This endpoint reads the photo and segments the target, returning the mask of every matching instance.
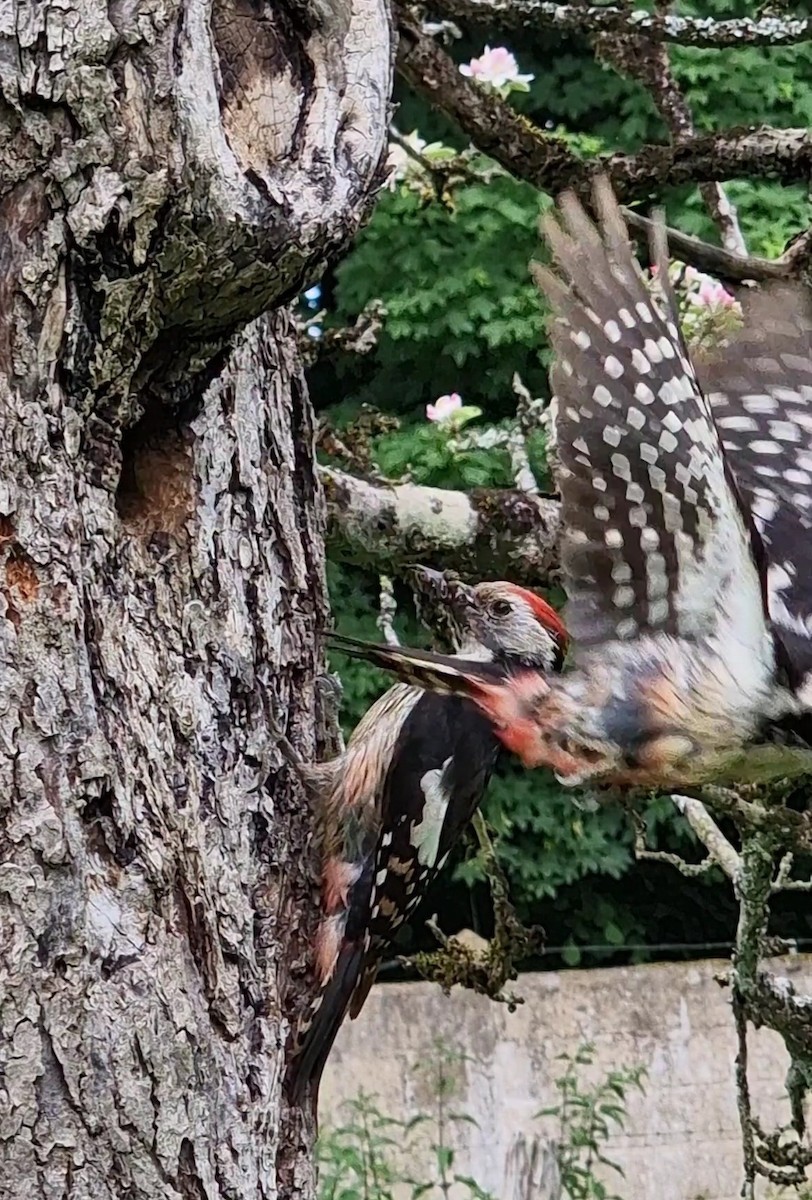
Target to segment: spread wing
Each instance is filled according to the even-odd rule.
[[[571,193],[561,201],[561,223],[549,216],[544,227],[556,270],[537,267],[537,279],[554,313],[551,336],[556,358],[552,373],[563,531],[562,563],[569,600],[566,620],[576,646],[585,647],[660,633],[692,638],[708,633],[723,615],[735,627],[735,639],[747,645],[763,638],[766,625],[761,581],[754,552],[754,533],[732,484],[710,408],[691,365],[674,315],[663,316],[654,305],[633,254],[608,180],[596,182],[594,201],[601,222],[598,230]]]
[[[780,284],[765,287],[744,299],[744,329],[714,361],[697,367],[718,425],[729,465],[763,540],[768,563],[768,602],[771,619],[793,668],[802,677],[812,670],[812,305],[806,289]]]

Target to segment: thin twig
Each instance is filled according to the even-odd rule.
[[[781,860],[774,880],[771,886],[771,890],[775,892],[783,890],[787,883],[790,879],[792,867],[794,862],[794,855],[791,851],[784,854]]]
[[[533,418],[534,402],[517,371],[513,376],[512,382],[513,390],[517,398],[516,420],[509,433],[507,445],[511,460],[511,466],[516,488],[532,496],[539,495],[539,486],[530,464],[527,446],[527,438],[535,423]]]
[[[394,594],[394,587],[391,579],[388,575],[380,574],[379,579],[380,586],[379,601],[379,614],[375,622],[388,646],[398,647],[400,643],[393,624],[397,611],[397,604]]]
[[[644,821],[639,814],[633,813],[635,828],[635,855],[638,859],[661,862],[672,866],[685,876],[692,878],[698,877],[716,868],[721,868],[728,877],[735,881],[740,867],[739,855],[712,818],[706,807],[697,799],[680,795],[672,795],[671,799],[680,814],[684,816],[697,838],[708,852],[702,862],[695,864],[689,863],[675,853],[650,849],[646,846]]]
[[[544,934],[537,928],[527,928],[520,922],[510,901],[507,880],[498,860],[483,817],[478,813],[473,817],[472,826],[479,843],[483,866],[490,887],[493,904],[495,929],[493,938],[481,946],[472,946],[469,939],[449,937],[440,929],[435,916],[425,923],[440,946],[440,950],[397,959],[399,964],[417,972],[425,978],[439,983],[446,993],[456,984],[470,989],[503,1003],[512,1011],[524,1001],[505,989],[505,984],[517,977],[516,963],[540,948]]]
[[[794,860],[794,854],[790,851],[785,854],[781,860],[774,880],[771,889],[773,893],[784,891],[798,891],[805,892],[812,891],[812,879],[808,880],[794,879],[790,876]]]
[[[713,819],[705,805],[698,799],[682,795],[673,795],[672,799],[679,812],[683,815],[702,844],[706,847],[711,858],[731,880],[736,881],[741,869],[741,861],[739,855]]]
[[[741,283],[753,281],[760,282],[776,279],[789,279],[796,275],[802,255],[794,249],[791,258],[789,252],[774,260],[749,255],[741,256],[670,227],[666,229],[669,251],[673,256],[690,265],[724,280]],[[629,226],[649,236],[655,222],[633,210],[624,207],[623,214]]]
[[[683,875],[689,878],[695,878],[707,873],[717,867],[715,860],[709,854],[701,863],[695,864],[688,863],[677,854],[664,851],[651,850],[646,846],[644,830],[638,827],[635,832],[634,854],[637,861],[653,861],[670,865],[676,869]]]
[[[434,182],[436,190],[441,193],[445,190],[451,177],[457,176],[461,182],[474,183],[489,182],[498,168],[490,168],[479,171],[471,167],[464,153],[440,160],[431,160],[413,145],[409,141],[395,126],[390,124],[389,131],[390,137]]]

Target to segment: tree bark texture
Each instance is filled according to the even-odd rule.
[[[327,604],[323,572],[323,502],[314,464],[312,418],[288,317],[277,311],[354,232],[381,177],[392,70],[391,31],[383,0],[344,0],[331,9],[237,0],[80,0],[9,4],[0,0],[0,956],[0,1197],[209,1200],[311,1195],[313,1128],[284,1104],[286,1031],[307,993],[311,882],[306,854],[311,824],[304,799],[274,746],[281,729],[306,758],[325,750],[318,687]]]

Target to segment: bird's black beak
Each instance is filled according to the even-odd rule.
[[[460,615],[464,615],[474,603],[473,589],[462,581],[452,572],[444,572],[419,564],[406,568],[406,574],[415,591],[424,596],[449,605]]]
[[[473,588],[459,580],[452,580],[448,586],[448,602],[459,620],[466,620],[470,611],[477,606]]]

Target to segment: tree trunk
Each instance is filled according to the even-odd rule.
[[[306,860],[311,826],[303,797],[275,747],[281,729],[306,757],[325,751],[317,688],[327,607],[323,569],[323,506],[314,468],[312,419],[289,317],[277,311],[354,232],[379,181],[391,81],[391,33],[384,0],[343,0],[332,9],[233,0],[74,0],[20,4],[0,13],[0,941],[0,1197],[231,1200],[312,1194],[312,1125],[284,1103],[286,1033],[307,993],[312,887]]]

